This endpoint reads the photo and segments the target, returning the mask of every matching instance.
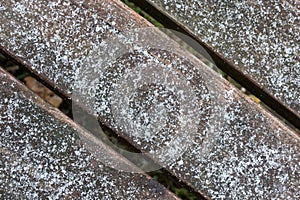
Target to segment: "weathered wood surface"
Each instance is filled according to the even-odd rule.
[[[99,120],[107,125],[124,137],[136,147],[149,153],[152,158],[164,165],[169,171],[207,197],[216,198],[280,198],[295,199],[299,198],[299,153],[300,147],[299,136],[292,131],[270,114],[231,86],[199,61],[194,59],[187,53],[181,52],[185,59],[164,51],[155,49],[149,50],[145,53],[137,51],[124,57],[116,62],[112,67],[107,69],[102,78],[104,84],[97,85],[101,91],[95,104],[89,105],[84,101],[86,107],[99,113]],[[2,3],[3,22],[0,26],[0,33],[1,49],[17,59],[42,78],[50,85],[70,98],[74,84],[74,80],[89,51],[98,46],[108,33],[121,34],[119,30],[123,31],[127,29],[147,26],[151,26],[139,17],[134,15],[118,1],[103,1],[102,6],[107,12],[103,13],[94,1],[85,1],[90,3],[80,4],[65,0],[55,6],[55,1],[41,1],[37,4],[30,1],[20,1],[14,4],[10,0]],[[143,64],[151,66],[158,61],[158,68],[152,70],[159,78],[160,74],[169,73],[170,80],[178,78],[169,85],[161,87],[155,87],[161,83],[149,84],[136,88],[130,95],[130,101],[121,98],[127,83],[138,83],[139,79],[133,75],[138,71],[144,70],[146,74],[152,72],[144,68],[138,68]],[[148,119],[155,129],[155,123],[160,123],[166,122],[165,129],[149,135],[141,133],[142,137],[123,131],[127,128],[117,122],[117,118],[121,116],[130,124],[126,127],[134,127],[144,119],[138,119],[134,109],[129,106],[128,102],[147,116],[153,114],[151,110],[162,111],[162,115],[157,115],[152,119]],[[176,140],[176,135],[186,131],[192,132],[192,140],[183,139],[178,143],[184,147],[185,153],[181,155],[174,161],[170,162],[165,158],[173,152],[168,152],[160,156],[155,156],[155,152],[159,151],[163,148],[168,149],[168,142]],[[196,109],[188,116],[181,116],[176,105],[184,106],[188,105]],[[161,39],[162,44],[166,44],[166,36],[156,31],[148,41]],[[127,24],[118,24],[111,18],[119,15],[126,16]],[[179,122],[183,119],[193,122],[184,127]],[[176,93],[177,82],[179,89],[186,91],[181,94]],[[88,88],[89,82],[82,82],[82,86]],[[111,108],[119,114],[113,116]],[[166,94],[170,97],[164,105]],[[178,103],[171,103],[179,99],[184,99]],[[154,104],[155,109],[149,109]]]
[[[145,27],[149,25],[146,21],[141,19],[137,20],[133,16],[138,15],[121,4],[114,1],[107,0],[103,1],[91,0],[80,1],[70,0],[64,0],[59,3],[56,1],[47,1],[41,0],[38,4],[33,1],[1,1],[0,49],[11,56],[24,65],[32,72],[42,78],[46,85],[53,86],[53,82],[59,84],[55,89],[66,96],[71,94],[75,72],[84,60],[86,55],[92,48],[100,44],[106,34],[110,34],[116,31],[141,27]]]
[[[0,68],[0,183],[0,198],[23,199],[43,199],[47,198],[54,199],[161,199],[177,199],[168,190],[146,175],[119,171],[104,165],[93,156],[86,147],[82,145],[82,138],[89,138],[88,133],[81,128],[57,110],[46,103],[9,75]],[[117,157],[127,163],[128,167],[136,168],[123,157],[110,150],[104,144],[100,142],[98,147],[107,149],[111,156]],[[93,145],[93,140],[90,145]]]
[[[299,1],[287,0],[274,0],[262,1],[258,0],[246,1],[211,1],[207,0],[203,1],[195,0],[133,0],[139,5],[146,9],[151,13],[158,15],[162,14],[159,19],[161,19],[167,27],[174,22],[174,25],[192,35],[202,44],[206,46],[222,59],[226,62],[220,62],[218,66],[239,81],[253,93],[258,96],[267,104],[286,118],[299,127],[300,121],[300,62],[299,58],[300,50]]]

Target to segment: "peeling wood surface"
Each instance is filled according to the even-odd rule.
[[[213,199],[218,198],[272,198],[295,199],[299,198],[299,177],[300,145],[299,136],[270,114],[234,88],[199,61],[187,53],[179,50],[180,54],[176,55],[162,50],[146,49],[132,51],[114,62],[101,73],[96,71],[90,74],[100,77],[101,84],[98,85],[95,104],[88,104],[94,100],[88,97],[83,102],[88,109],[98,114],[99,119],[138,148],[144,151],[168,170],[202,194]],[[152,26],[133,14],[118,1],[103,1],[103,6],[109,8],[104,15],[99,8],[93,6],[96,1],[90,1],[92,4],[80,4],[72,1],[64,0],[59,4],[54,1],[41,1],[36,5],[33,1],[2,1],[3,22],[0,26],[0,39],[3,51],[13,56],[55,88],[70,98],[73,90],[75,77],[81,72],[80,67],[86,60],[86,56],[106,38],[108,34],[114,35],[123,42],[122,31],[137,27]],[[169,41],[162,33],[155,31],[149,40],[167,45]],[[176,140],[180,146],[184,147],[184,151],[174,160],[168,158],[178,153],[167,145]],[[127,24],[119,24],[112,18],[127,13],[127,19],[117,19],[127,21]],[[90,82],[81,81],[81,84],[87,94],[96,88],[89,88]],[[169,83],[157,82],[151,85],[151,75],[159,80],[167,77]],[[183,133],[192,133],[187,139]],[[162,150],[166,150],[165,154],[157,155]],[[125,92],[129,99],[123,99]],[[131,86],[136,90],[131,90],[126,84]],[[127,49],[135,49],[129,45]],[[131,128],[138,131],[132,133]],[[151,130],[157,130],[154,134]]]
[[[272,96],[300,117],[300,62],[299,58],[300,50],[299,1],[282,0],[260,1],[262,0],[244,1],[213,1],[207,0],[203,1],[195,0],[186,1],[182,0],[145,0],[186,30],[211,49],[223,58],[229,62],[231,66],[249,79],[261,89],[267,91]],[[134,1],[139,4],[144,2]],[[272,109],[276,109],[281,110],[276,107]],[[239,79],[236,74],[235,78]]]
[[[93,156],[86,147],[82,145],[82,138],[86,137],[87,133],[71,121],[58,110],[47,104],[32,92],[1,69],[0,70],[0,80],[1,84],[0,91],[0,190],[0,198],[25,199],[38,199],[42,198],[61,199],[63,198],[68,199],[177,199],[169,191],[146,175],[118,171],[104,165]],[[134,168],[134,166],[121,156],[116,154],[107,147],[107,152],[125,162],[129,167]],[[103,143],[98,143],[98,147],[102,147],[106,148]]]

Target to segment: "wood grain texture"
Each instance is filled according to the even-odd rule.
[[[0,197],[5,198],[12,198],[31,199],[42,198],[61,199],[61,198],[72,199],[178,199],[155,181],[143,173],[137,174],[119,171],[104,165],[95,157],[89,151],[88,147],[83,145],[83,138],[90,138],[89,134],[69,119],[58,110],[50,106],[24,86],[9,75],[0,68],[0,80],[1,84],[0,91],[0,136]],[[98,148],[106,148],[110,155],[118,158],[126,163],[131,168],[136,168],[123,157],[117,154],[111,150],[102,143],[98,142]],[[89,145],[93,145],[95,141],[91,141]]]
[[[70,98],[82,65],[86,64],[87,55],[100,45],[101,41],[106,40],[109,35],[118,39],[130,51],[114,61],[103,70],[95,70],[88,74],[101,78],[97,88],[92,88],[89,80],[80,82],[86,95],[93,91],[98,91],[94,100],[87,95],[82,104],[103,123],[110,127],[136,147],[145,152],[169,171],[192,187],[204,196],[212,198],[287,198],[295,199],[299,198],[299,147],[299,136],[273,116],[234,88],[201,62],[170,41],[167,36],[155,29],[141,44],[142,49],[129,45],[126,39],[126,30],[143,27],[151,25],[131,12],[118,1],[103,1],[102,7],[97,7],[97,1],[85,1],[90,3],[79,4],[74,1],[64,0],[59,4],[54,1],[40,1],[38,5],[32,1],[20,1],[16,3],[8,1],[2,3],[3,15],[3,22],[0,26],[0,34],[1,49],[13,57],[67,97]],[[170,43],[175,53],[162,49],[142,47],[152,41],[167,47]],[[117,24],[112,18],[118,16],[126,16],[125,24]],[[167,144],[178,142],[177,147],[183,147],[183,151],[177,155],[176,150]],[[167,158],[172,157],[172,152],[176,155],[174,160]],[[107,7],[105,14],[100,9]],[[156,154],[163,150],[164,154]]]
[[[153,15],[167,27],[181,30],[194,38],[201,44],[207,48],[218,67],[238,81],[252,93],[259,97],[266,104],[292,123],[299,128],[300,120],[300,102],[299,98],[300,90],[300,78],[299,45],[300,41],[299,36],[300,31],[299,26],[299,1],[273,0],[275,1],[247,1],[243,2],[235,1],[200,1],[194,0],[190,1],[176,0],[146,0],[142,1],[136,0],[132,0]]]

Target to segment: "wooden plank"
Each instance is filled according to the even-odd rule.
[[[0,91],[0,190],[0,198],[9,198],[34,199],[38,198],[65,199],[178,199],[166,189],[148,176],[144,174],[119,171],[104,165],[93,155],[89,151],[88,147],[82,145],[84,138],[91,139],[90,145],[96,142],[92,136],[69,119],[58,110],[50,106],[24,86],[9,75],[0,68],[0,80],[1,84]],[[98,141],[97,148],[106,148],[108,155],[113,156],[121,160],[131,168],[136,168],[123,157],[115,153],[102,143]]]
[[[221,1],[217,2],[190,0],[192,1],[170,0],[132,0],[138,5],[154,16],[168,28],[179,30],[189,35],[204,46],[214,60],[217,66],[236,80],[252,93],[257,96],[266,104],[285,118],[298,128],[300,127],[300,99],[298,98],[300,93],[300,77],[299,46],[300,40],[299,35],[300,31],[299,27],[299,1],[290,1],[286,0],[274,1],[259,1],[259,0],[239,2],[235,1],[233,2]]]
[[[88,108],[100,113],[99,120],[111,128],[138,148],[146,152],[157,152],[163,147],[168,150],[168,141],[176,141],[176,134],[191,130],[193,139],[178,141],[185,148],[184,153],[171,162],[164,159],[171,154],[167,152],[162,156],[149,155],[172,173],[205,196],[213,198],[286,198],[298,199],[299,195],[299,153],[299,136],[270,114],[231,86],[199,61],[186,52],[179,51],[183,58],[161,50],[154,49],[127,55],[106,71],[106,76],[102,77],[106,83],[99,86],[100,91],[109,91],[100,93],[96,103],[104,103],[108,108],[114,106],[118,114],[114,115],[102,108],[88,104],[89,100],[81,102]],[[5,25],[1,25],[1,37],[2,50],[22,63],[38,75],[45,79],[47,83],[70,98],[74,84],[74,78],[80,65],[84,64],[85,56],[105,38],[109,32],[122,35],[119,31],[138,27],[142,19],[135,15],[127,15],[129,21],[137,21],[136,23],[122,24],[116,29],[114,21],[109,21],[111,15],[116,16],[116,12],[111,12],[108,8],[104,18],[94,6],[96,1],[85,1],[93,4],[74,4],[70,1],[66,0],[55,6],[51,6],[52,1],[40,1],[39,5],[29,1],[20,1],[19,4],[26,8],[20,11],[13,9],[14,5],[10,1],[3,3],[3,11]],[[150,66],[158,63],[158,68],[151,71],[164,75],[159,69],[169,73],[172,78],[179,77],[180,88],[196,98],[190,101],[197,112],[191,114],[190,119],[193,123],[188,126],[182,127],[178,120],[184,117],[188,121],[187,117],[176,113],[176,103],[155,108],[170,115],[166,120],[168,129],[162,131],[152,137],[137,137],[125,131],[121,124],[116,123],[118,117],[125,113],[128,106],[121,98],[123,89],[130,81],[139,82],[132,76],[141,70],[137,66],[144,64]],[[165,94],[169,94],[175,100],[181,96],[177,93],[171,94],[166,91],[174,91],[171,86],[165,85],[165,92],[150,84],[136,90],[138,96],[130,96],[135,106],[147,114],[154,114],[146,109],[147,105],[138,103],[148,100],[143,98],[143,91],[151,96],[152,92],[160,95],[153,97],[153,102],[160,102],[166,98]],[[160,31],[154,31],[152,36],[144,41],[157,41],[167,45],[169,41]],[[109,8],[111,4],[119,13],[131,13],[118,1],[103,2]],[[134,126],[137,121],[133,116],[127,115],[123,118],[133,122],[129,126]],[[182,98],[184,102],[179,102],[180,107],[190,103]],[[130,72],[122,74],[122,66]],[[90,82],[82,82],[82,86],[88,86]],[[164,114],[153,117],[157,120],[161,118]],[[118,105],[117,101],[121,101],[123,106]],[[151,26],[146,21],[144,25]],[[33,38],[39,38],[32,43]],[[180,48],[174,44],[174,49]],[[152,90],[146,90],[152,86]],[[174,113],[169,112],[173,109]]]
[[[47,1],[43,0],[36,6],[34,1],[20,2],[15,2],[11,1],[1,2],[1,13],[2,17],[0,31],[0,49],[2,53],[7,54],[23,65],[30,71],[39,76],[35,77],[41,79],[43,83],[65,96],[69,96],[72,90],[71,86],[74,80],[74,74],[83,61],[88,52],[94,47],[99,45],[104,38],[105,34],[113,33],[114,31],[123,30],[134,28],[141,28],[149,25],[149,23],[141,18],[136,19],[135,17],[129,18],[123,16],[138,16],[134,12],[125,7],[124,5],[114,1],[106,0],[100,2],[96,0],[75,1],[71,0],[63,1],[59,3],[55,1]],[[58,87],[53,87],[53,82],[60,83]],[[69,78],[62,81],[65,77]]]

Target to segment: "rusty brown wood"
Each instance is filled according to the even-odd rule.
[[[1,84],[0,91],[0,164],[0,197],[28,199],[39,198],[96,199],[177,199],[174,195],[150,177],[142,173],[122,172],[104,165],[93,155],[89,151],[89,147],[82,144],[87,144],[86,140],[91,140],[89,145],[96,145],[96,139],[72,121],[58,110],[50,106],[27,88],[12,77],[0,68],[0,80]],[[97,148],[105,148],[110,156],[115,157],[124,162],[130,168],[137,168],[129,162],[123,157],[117,154],[104,144],[97,141]]]
[[[162,148],[166,150],[171,149],[167,144],[176,139],[176,134],[181,134],[188,131],[192,133],[190,140],[185,140],[184,134],[179,144],[185,147],[184,153],[172,161],[166,160],[172,151],[160,156],[151,153],[147,155],[161,164],[174,175],[192,187],[204,196],[212,198],[298,198],[299,178],[299,136],[293,131],[268,112],[238,91],[201,62],[184,51],[178,50],[180,56],[158,49],[147,49],[141,52],[136,51],[115,61],[113,66],[105,70],[102,80],[104,84],[97,85],[99,93],[95,104],[88,104],[89,100],[81,102],[88,110],[98,112],[100,121],[113,129],[137,148],[145,152],[159,152]],[[109,33],[116,36],[122,35],[124,31],[134,28],[152,26],[128,9],[120,1],[102,1],[101,6],[97,7],[97,1],[86,1],[82,5],[73,1],[65,0],[56,5],[53,1],[40,1],[38,5],[32,1],[20,1],[15,5],[10,0],[2,3],[3,22],[0,26],[0,37],[1,49],[26,67],[51,86],[59,91],[68,98],[72,97],[75,76],[79,73],[80,66],[84,64],[87,55],[105,39]],[[146,135],[142,137],[126,132],[123,124],[116,123],[119,117],[127,113],[124,117],[129,122],[129,126],[133,126],[137,119],[127,111],[136,111],[130,109],[122,97],[126,84],[138,81],[133,75],[143,68],[138,68],[142,64],[153,66],[160,63],[151,71],[159,77],[168,71],[170,79],[178,78],[173,84],[178,83],[182,94],[189,94],[182,101],[174,104],[181,96],[172,89],[175,85],[156,86],[163,83],[149,84],[135,89],[130,97],[131,104],[144,113],[151,112],[147,107],[153,102],[157,102],[157,111],[163,110],[162,115],[156,115],[154,121],[166,115],[166,122],[165,129],[150,137]],[[156,29],[146,41],[156,41],[163,44],[168,44],[168,38]],[[181,116],[177,106],[184,106],[191,105],[190,116]],[[129,19],[124,19],[127,23],[118,24],[113,18],[120,15]],[[185,119],[191,123],[183,127],[180,119]],[[143,99],[145,95],[151,96],[155,93],[152,100]],[[89,82],[82,82],[82,87],[88,87]],[[161,103],[166,99],[166,94],[169,98],[166,104]],[[175,44],[173,49],[180,49]],[[146,74],[151,72],[144,69]]]
[[[174,0],[132,0],[137,4],[157,19],[168,28],[180,31],[190,36],[200,43],[207,50],[217,66],[237,81],[271,108],[290,122],[299,129],[300,125],[300,102],[299,98],[300,90],[299,42],[299,1],[289,1],[285,0],[277,1],[250,1],[240,2],[236,1],[226,2],[199,1],[195,0],[190,1]]]

